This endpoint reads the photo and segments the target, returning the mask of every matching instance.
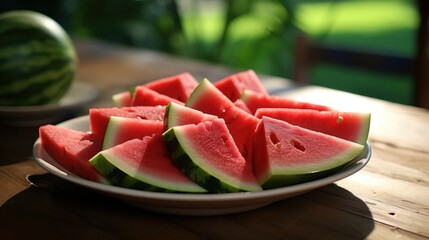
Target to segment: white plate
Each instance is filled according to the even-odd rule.
[[[211,215],[218,215],[242,212],[259,208],[274,202],[301,194],[321,187],[327,185],[356,173],[368,163],[371,155],[371,149],[369,144],[367,143],[363,151],[356,159],[354,163],[325,178],[291,186],[258,192],[231,193],[217,194],[197,194],[175,193],[161,193],[136,190],[112,186],[90,181],[79,177],[69,172],[62,167],[51,158],[40,145],[40,138],[34,144],[33,152],[34,157],[38,164],[51,173],[61,178],[74,183],[114,197],[132,205],[148,210],[164,213],[182,215],[196,215],[200,216]],[[89,127],[89,120],[88,116],[83,116],[60,123],[60,126],[83,131],[88,131]]]
[[[52,104],[32,106],[0,106],[0,123],[9,125],[22,126],[36,126],[49,123],[53,123],[74,117],[77,112],[82,109],[87,109],[87,105],[95,100],[99,96],[98,90],[91,85],[87,83],[79,81],[74,81],[67,93],[56,104]]]

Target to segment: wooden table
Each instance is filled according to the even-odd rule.
[[[373,152],[371,160],[365,168],[350,177],[309,193],[275,203],[254,211],[231,215],[207,217],[178,216],[154,213],[129,206],[116,200],[63,181],[48,173],[36,164],[31,155],[32,145],[37,136],[37,127],[22,127],[0,126],[0,144],[3,155],[0,161],[0,239],[19,239],[23,237],[54,239],[138,239],[251,239],[429,239],[429,112],[423,109],[401,105],[315,86],[298,87],[287,80],[266,76],[262,76],[265,85],[271,93],[306,101],[329,105],[339,109],[372,111],[372,119],[369,139]],[[111,106],[110,95],[136,84],[187,71],[199,79],[206,77],[215,81],[235,71],[224,67],[165,55],[154,52],[123,48],[97,42],[77,42],[81,65],[78,74],[78,79],[92,84],[100,90],[100,98],[92,106]],[[36,184],[31,186],[27,177]]]

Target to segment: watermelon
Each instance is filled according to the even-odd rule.
[[[77,56],[70,38],[57,22],[45,15],[31,11],[17,10],[0,14],[0,105],[7,106],[43,105],[44,104],[55,103],[66,93],[74,79],[77,63]]]
[[[162,134],[164,125],[162,121],[145,120],[134,118],[125,118],[123,117],[111,116],[105,134],[102,148],[105,149],[109,148],[135,138],[139,138],[140,139],[146,136],[150,136],[154,134]]]
[[[245,71],[230,75],[225,78],[215,82],[214,85],[227,97],[233,102],[240,98],[241,95],[244,90],[251,90],[265,95],[269,95],[268,94],[265,88],[262,84],[259,78],[253,70]]]
[[[255,144],[254,152],[255,156],[255,174],[261,185],[264,189],[281,187],[299,183],[327,175],[333,170],[351,161],[363,150],[364,146],[356,143],[329,135],[299,127],[280,120],[263,116],[254,134]]]
[[[272,95],[267,95],[259,93],[254,91],[248,90],[244,90],[240,98],[244,102],[251,112],[253,114],[255,114],[258,108],[291,108],[306,109],[310,109],[322,111],[330,111],[334,110],[327,106],[310,103],[293,100],[285,97]]]
[[[79,176],[86,179],[98,182],[105,182],[105,180],[88,162],[88,160],[98,153],[101,149],[101,144],[92,134],[52,125],[47,125],[39,127],[39,134],[42,146],[50,156],[66,169]]]
[[[349,112],[327,111],[322,111],[302,109],[259,108],[254,115],[259,118],[266,116],[285,121],[294,125],[297,125],[312,130],[324,133],[338,137],[364,145],[366,142],[368,137],[370,124],[370,117],[372,115],[368,112]]]
[[[184,104],[184,103],[180,101],[165,95],[157,92],[144,86],[137,86],[134,91],[133,97],[132,99],[131,106],[148,106],[167,105],[171,102],[175,102],[179,104]]]
[[[144,86],[155,91],[159,93],[180,101],[182,102],[186,102],[191,93],[195,88],[199,84],[190,73],[186,72],[180,74],[160,79],[144,84]]]
[[[123,187],[139,189],[150,191],[167,192],[192,192],[197,193],[206,192],[206,190],[194,183],[177,168],[173,164],[163,142],[161,134],[154,134],[156,135],[144,137],[143,139],[133,139],[100,152],[88,162],[101,173],[111,184]]]
[[[111,116],[115,116],[122,117],[143,119],[161,121],[163,121],[165,112],[165,106],[136,106],[134,107],[124,107],[120,108],[114,107],[108,108],[93,108],[89,109],[90,125],[90,129],[92,133],[100,137],[100,138],[104,138],[105,132],[109,121]]]
[[[125,91],[123,92],[122,92],[112,95],[112,101],[114,106],[117,107],[127,107],[131,106],[132,102],[132,97],[130,91]]]
[[[215,119],[211,121],[205,121],[198,124],[191,124],[173,127],[168,130],[163,134],[163,138],[175,165],[193,181],[210,192],[218,193],[248,191],[260,191],[261,189],[253,173],[251,165],[243,158],[233,140],[223,119]]]
[[[224,120],[239,150],[243,156],[248,162],[252,162],[253,156],[253,138],[252,138],[255,128],[259,121],[257,118],[238,107],[210,82],[206,78],[199,83],[196,89],[195,89],[186,103],[186,106],[210,114],[215,115]]]
[[[175,103],[171,103],[167,106],[166,110],[164,122],[164,129],[167,130],[172,127],[177,126],[189,124],[197,124],[204,121],[211,120],[218,118],[217,116],[206,114],[200,111],[181,105]]]

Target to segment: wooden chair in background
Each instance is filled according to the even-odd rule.
[[[413,84],[413,105],[429,109],[429,76],[428,47],[428,29],[429,1],[423,0],[418,0],[418,7],[420,22],[416,35],[416,54],[415,58],[392,55],[384,53],[364,52],[350,49],[329,47],[320,45],[313,43],[303,34],[298,35],[296,40],[294,62],[294,70],[293,77],[295,81],[302,83],[308,83],[311,65],[318,62],[323,62],[350,67],[391,74],[399,74],[411,77]]]

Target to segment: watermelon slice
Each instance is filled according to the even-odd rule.
[[[163,143],[162,137],[159,133],[158,135],[148,136],[141,139],[133,139],[100,152],[89,161],[96,169],[100,172],[114,185],[131,188],[162,192],[193,192],[195,193],[206,192],[206,190],[194,183],[177,168],[173,165],[172,161]]]
[[[364,145],[366,142],[368,137],[370,124],[370,118],[371,114],[366,112],[348,112],[326,111],[322,111],[302,109],[259,108],[254,115],[259,118],[266,116],[285,121],[291,124],[300,126],[312,130],[328,134]]]
[[[125,91],[123,92],[122,92],[112,95],[112,101],[114,105],[114,106],[119,107],[127,107],[131,106],[132,101],[132,97],[130,92],[129,91]]]
[[[126,118],[122,117],[112,116],[107,127],[104,139],[102,148],[107,149],[114,146],[135,138],[141,139],[146,136],[150,136],[154,134],[162,134],[163,130],[163,121],[144,120],[135,118]]]
[[[253,133],[259,121],[257,118],[238,107],[232,102],[210,82],[206,78],[199,83],[196,89],[195,89],[186,103],[186,106],[210,114],[215,115],[225,120],[227,126],[239,150],[243,156],[249,163],[253,161]]]
[[[248,107],[252,114],[254,114],[258,108],[291,108],[306,109],[310,109],[322,111],[331,111],[334,110],[326,106],[293,100],[284,97],[272,95],[267,95],[259,93],[254,91],[248,90],[244,90],[240,98]]]
[[[173,127],[166,131],[163,135],[164,140],[176,166],[192,180],[210,192],[228,192],[251,191],[260,191],[261,189],[253,173],[251,165],[244,159],[238,150],[231,135],[223,119],[216,119],[211,121],[205,121],[196,125],[192,124]]]
[[[98,182],[107,182],[88,162],[89,159],[98,153],[101,149],[101,144],[92,134],[52,125],[44,125],[39,128],[39,134],[42,146],[50,156],[66,169],[79,176],[86,179]]]
[[[241,72],[229,76],[221,80],[215,82],[214,85],[226,96],[233,102],[240,98],[241,95],[244,90],[250,90],[261,93],[261,94],[268,95],[268,94],[265,88],[262,84],[259,78],[253,70],[249,70]]]
[[[351,161],[363,150],[364,146],[356,143],[332,136],[292,125],[283,121],[267,117],[262,117],[254,135],[255,141],[255,175],[264,189],[280,187],[303,182],[329,174],[333,170]]]
[[[195,88],[199,84],[190,73],[186,72],[180,74],[164,78],[159,79],[143,85],[144,86],[157,92],[182,102],[186,102],[191,93]]]
[[[89,109],[90,123],[90,128],[91,132],[102,139],[104,138],[105,133],[109,120],[111,116],[115,116],[131,118],[135,118],[153,120],[163,121],[165,112],[165,106],[137,106],[133,107],[125,107],[119,108],[115,107],[109,108],[93,108]]]
[[[152,106],[163,105],[167,105],[171,102],[175,102],[179,104],[184,104],[184,103],[178,100],[157,92],[144,86],[137,86],[134,91],[133,97],[132,99],[131,106]]]
[[[204,121],[211,120],[218,118],[218,117],[210,114],[206,114],[200,111],[181,105],[174,103],[170,103],[167,107],[164,122],[164,129],[167,130],[172,127],[177,126],[189,124],[197,124]]]

